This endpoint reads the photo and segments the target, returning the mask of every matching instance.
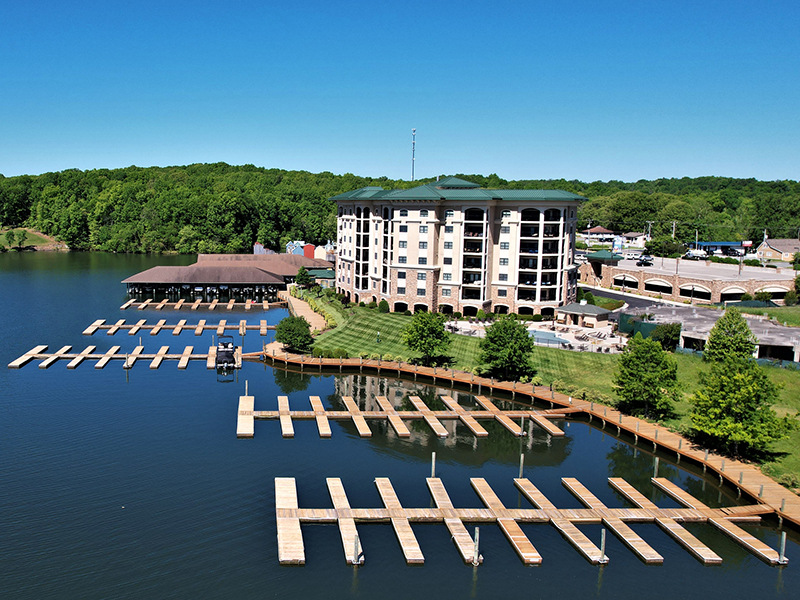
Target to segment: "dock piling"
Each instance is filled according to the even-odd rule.
[[[475,567],[479,566],[480,562],[479,561],[479,528],[477,525],[475,528],[474,546],[473,555],[472,566]],[[785,532],[784,534],[784,540],[785,538]]]
[[[432,479],[435,478],[436,455],[436,454],[435,450],[431,455],[431,476],[430,476]]]
[[[607,558],[605,553],[606,543],[606,529],[604,526],[601,530],[600,554],[600,564],[604,564],[608,562],[608,558]]]
[[[781,534],[780,548],[779,557],[779,564],[784,565],[788,563],[788,561],[785,557],[786,535],[786,531],[782,531]]]
[[[524,453],[521,453],[520,456],[519,470],[519,474],[518,478],[521,479],[523,478],[524,460]]]

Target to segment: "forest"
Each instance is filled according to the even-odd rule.
[[[173,252],[186,253],[251,252],[254,241],[278,251],[289,241],[299,239],[318,244],[335,239],[335,204],[330,201],[331,196],[368,185],[404,189],[434,180],[411,181],[275,169],[217,163],[186,166],[81,170],[74,169],[31,176],[0,177],[0,225],[7,227],[27,226],[66,242],[71,249],[122,252]],[[579,210],[579,227],[600,225],[619,232],[646,231],[649,226],[654,237],[673,236],[680,242],[694,241],[696,229],[700,240],[760,240],[765,229],[772,238],[797,237],[800,226],[800,183],[793,181],[764,181],[718,177],[646,180],[629,183],[615,181],[586,183],[575,180],[504,180],[495,175],[456,174],[483,187],[511,189],[563,189],[589,198]]]

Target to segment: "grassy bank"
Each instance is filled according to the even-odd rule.
[[[26,229],[26,238],[23,244],[23,247],[34,246],[32,247],[48,245],[54,243],[53,240],[46,237],[38,233]],[[9,247],[5,234],[10,229],[0,229],[0,245]],[[16,249],[16,240],[13,246]],[[21,228],[15,228],[18,232]]]
[[[328,302],[322,299],[335,312],[342,325],[319,335],[314,347],[330,350],[342,348],[351,356],[357,356],[361,353],[388,355],[406,361],[416,356],[401,342],[401,331],[411,321],[412,317],[394,313],[379,313],[377,309],[353,307],[344,310],[337,301]],[[546,385],[556,380],[589,390],[593,390],[614,398],[612,381],[619,355],[574,352],[544,347],[535,347],[531,358]],[[687,354],[675,354],[683,397],[676,407],[677,416],[664,424],[676,429],[689,428],[690,397],[701,384],[700,377],[708,368],[700,357]],[[764,367],[771,381],[781,386],[780,396],[775,408],[780,415],[792,415],[800,412],[800,371],[770,367]],[[766,465],[765,471],[777,478],[785,475],[800,474],[800,432],[794,432],[791,437],[775,444],[776,459]],[[469,371],[478,366],[479,338],[451,334],[452,342],[449,353],[454,359],[453,368]]]
[[[800,327],[800,305],[794,306],[787,306],[768,308],[741,308],[741,312],[757,315],[766,315],[790,326]]]

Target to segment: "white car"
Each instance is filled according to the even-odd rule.
[[[627,252],[624,254],[624,258],[629,260],[633,260],[637,259],[639,255],[633,252]]]

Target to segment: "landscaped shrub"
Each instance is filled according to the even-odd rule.
[[[382,360],[389,361],[394,361],[395,359],[395,357],[391,354],[384,354],[382,358]]]
[[[378,304],[378,311],[381,313],[389,313],[390,309],[389,304],[385,299],[382,299]]]
[[[359,307],[365,307],[365,303],[362,301],[359,302]]]
[[[462,317],[463,316],[461,312],[454,312],[453,314],[453,318],[456,320],[460,320]]]
[[[363,351],[359,353],[359,357],[363,359],[368,359],[371,353]]]
[[[766,267],[767,268],[776,269],[778,268],[777,265],[770,263],[765,265]]]
[[[348,352],[345,349],[341,348],[337,348],[332,351],[332,358],[349,358]]]
[[[542,314],[533,314],[531,320],[535,322],[540,322],[544,320],[544,318]]]
[[[748,293],[745,293],[741,295],[740,301],[744,302],[745,301],[751,301],[753,300],[753,296],[752,295]]]
[[[412,314],[413,313],[409,310],[406,310],[402,313],[406,316],[411,316]]]
[[[366,306],[371,309],[375,309],[377,307],[377,303],[373,300]]]
[[[484,309],[479,309],[477,312],[476,316],[476,320],[481,322],[486,320],[486,313],[482,310]]]
[[[759,260],[755,259],[745,259],[743,262],[744,265],[757,267],[761,266],[761,264]]]

